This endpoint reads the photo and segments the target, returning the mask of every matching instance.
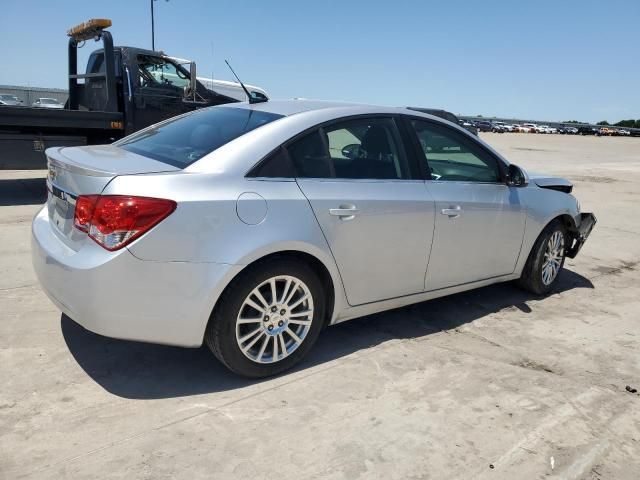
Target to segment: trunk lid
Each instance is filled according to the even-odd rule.
[[[86,239],[86,234],[73,227],[76,200],[79,195],[100,194],[111,180],[117,176],[176,171],[179,168],[109,145],[73,147],[55,147],[47,149],[48,173],[46,181],[48,191],[47,206],[51,227],[67,246],[77,251]]]

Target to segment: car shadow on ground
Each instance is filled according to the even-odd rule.
[[[206,347],[190,349],[149,344],[111,339],[89,332],[69,318],[62,314],[61,325],[63,335],[71,354],[88,375],[110,393],[121,397],[133,399],[153,399],[179,397],[237,389],[268,380],[248,380],[231,373],[213,357]],[[515,307],[527,314],[531,311],[526,302],[542,298],[522,291],[511,283],[502,283],[349,321],[326,329],[310,354],[294,371],[300,371],[394,339],[417,338],[457,327],[503,309]],[[588,279],[572,271],[563,270],[554,294],[577,288],[595,288]]]
[[[0,206],[35,205],[44,203],[47,198],[47,191],[45,177],[40,178],[0,179]]]

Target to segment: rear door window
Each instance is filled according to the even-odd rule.
[[[326,178],[386,180],[411,178],[402,142],[393,118],[360,118],[333,123],[310,133],[288,145],[287,149],[299,178]]]
[[[324,128],[326,136],[329,152],[334,169],[336,178],[353,179],[404,179],[409,178],[407,161],[402,148],[402,143],[394,122],[391,118],[362,118],[337,123]]]
[[[201,110],[152,126],[118,141],[114,145],[124,149],[180,168],[184,168],[222,146],[248,132],[282,117],[282,115],[243,108],[225,107],[216,107]]]

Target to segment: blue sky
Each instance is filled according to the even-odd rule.
[[[232,79],[223,61],[227,58],[244,81],[266,88],[272,98],[303,97],[382,104],[442,107],[457,113],[510,116],[550,120],[616,121],[628,118],[640,118],[640,0],[593,1],[585,0],[434,1],[320,0],[309,1],[157,0],[156,5],[156,47],[172,55],[197,61],[200,75]],[[111,29],[116,44],[150,48],[149,0],[56,0],[3,0],[0,18],[0,44],[2,48],[1,84],[66,87],[67,28],[90,18],[111,18],[114,25]],[[82,63],[97,44],[91,42],[81,52]]]

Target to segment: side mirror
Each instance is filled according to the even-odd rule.
[[[341,151],[342,154],[345,158],[354,159],[358,158],[361,154],[361,146],[358,144],[351,144],[344,146]]]
[[[508,186],[517,187],[522,187],[528,185],[527,177],[522,169],[516,165],[510,164],[508,168],[508,175],[506,183]]]

